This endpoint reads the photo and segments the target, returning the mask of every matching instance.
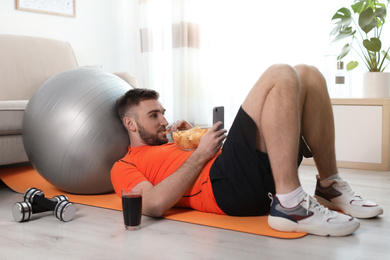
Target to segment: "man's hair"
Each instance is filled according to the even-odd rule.
[[[135,88],[137,89],[132,89],[128,91],[122,96],[117,100],[116,105],[117,111],[120,118],[122,119],[126,116],[126,112],[130,111],[132,108],[139,105],[141,101],[155,99],[156,101],[159,97],[159,95],[156,91],[149,89]],[[132,115],[135,116],[137,115]]]

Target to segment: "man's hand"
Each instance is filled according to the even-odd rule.
[[[216,130],[223,123],[219,122],[211,127],[201,139],[198,147],[186,161],[175,172],[159,183],[154,186],[148,181],[144,181],[135,186],[135,188],[139,188],[143,190],[143,199],[142,206],[143,214],[155,217],[160,217],[170,208],[174,206],[182,197],[189,188],[193,185],[206,163],[218,152],[222,145],[223,140],[226,138],[226,130]]]
[[[179,130],[187,130],[193,128],[193,126],[188,122],[184,120],[178,120],[169,127],[166,129],[169,130],[171,132],[173,132]]]
[[[208,160],[216,154],[222,146],[222,144],[226,137],[226,132],[228,132],[224,129],[218,130],[218,127],[222,125],[222,122],[217,122],[203,135],[197,148],[194,153],[198,153],[204,156],[206,160]]]

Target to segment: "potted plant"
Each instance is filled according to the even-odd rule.
[[[376,0],[355,0],[350,8],[343,7],[338,10],[332,18],[335,26],[331,33],[334,38],[333,42],[343,40],[349,40],[342,48],[337,60],[340,61],[348,55],[353,50],[360,58],[367,72],[364,76],[363,81],[363,91],[366,96],[376,97],[389,96],[390,92],[390,73],[383,73],[390,62],[389,46],[384,47],[380,39],[382,34],[388,7],[390,0],[386,0],[383,2]],[[360,63],[354,60],[347,63],[346,68],[349,71],[355,69]],[[373,89],[377,86],[383,90],[376,90],[370,94],[367,90]],[[380,87],[380,80],[377,78],[384,78],[383,82],[384,86]]]

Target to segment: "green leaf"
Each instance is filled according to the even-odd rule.
[[[365,39],[363,42],[364,47],[368,50],[374,52],[379,52],[381,49],[381,41],[377,38],[372,38],[369,40]]]
[[[347,71],[351,71],[352,70],[358,66],[358,62],[356,61],[350,61],[347,65],[346,67]]]
[[[350,51],[352,46],[350,44],[346,44],[342,49],[340,54],[337,58],[337,60],[340,60],[346,56]]]
[[[386,59],[390,60],[390,56],[388,54],[390,50],[390,48],[389,48],[386,53],[383,49],[382,53],[384,56],[381,63],[380,62],[379,69],[382,73],[385,69],[390,63],[387,63],[384,67],[383,65]]]
[[[334,23],[336,25],[338,25],[342,27],[348,27],[353,21],[353,19],[351,18],[344,18],[346,19],[342,19]]]
[[[382,20],[383,19],[385,18],[386,14],[386,8],[384,7],[379,7],[381,8],[377,8],[375,11],[375,15],[374,13],[375,17],[376,17]]]
[[[356,30],[352,31],[352,27],[349,27],[344,30],[339,32],[338,36],[337,34],[333,41],[334,42],[341,40],[354,35],[356,32]]]
[[[359,1],[361,2],[358,2],[352,5],[351,7],[354,12],[354,13],[358,13],[359,14],[365,9],[363,9],[365,6],[365,2],[363,1]]]
[[[330,35],[335,35],[339,33],[342,29],[342,26],[336,26],[331,30]]]
[[[383,49],[382,53],[386,59],[390,60],[390,54],[385,52]]]
[[[359,19],[359,25],[362,30],[367,34],[368,33],[374,28],[378,25],[378,24],[375,18],[373,10],[371,7],[369,7],[360,14]]]
[[[349,9],[344,7],[342,8],[340,8],[335,14],[332,18],[331,20],[340,19],[347,19],[351,18],[351,13]]]
[[[330,35],[337,35],[339,33],[347,33],[350,28],[351,33],[352,31],[352,27],[347,27],[351,24],[349,23],[347,24],[336,24],[336,25],[331,31]]]

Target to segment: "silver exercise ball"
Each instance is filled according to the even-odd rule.
[[[47,80],[37,91],[30,100],[24,113],[22,132],[24,148],[33,167],[49,182],[55,186],[67,192],[79,194],[99,194],[111,192],[113,189],[110,178],[110,170],[114,163],[125,155],[129,142],[128,135],[117,114],[115,106],[118,98],[131,88],[125,81],[114,75],[98,70],[77,68],[60,73]]]

